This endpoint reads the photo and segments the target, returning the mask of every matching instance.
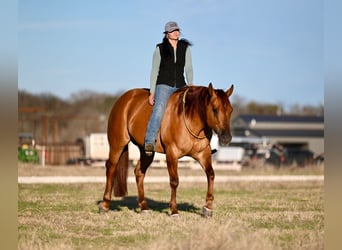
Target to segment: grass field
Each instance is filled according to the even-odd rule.
[[[111,210],[105,214],[98,214],[97,202],[101,200],[105,184],[19,184],[18,203],[18,249],[157,249],[297,249],[323,249],[324,223],[324,184],[321,180],[317,182],[278,182],[274,183],[260,182],[247,182],[219,183],[215,184],[214,216],[207,220],[200,216],[201,209],[204,204],[206,188],[206,183],[180,183],[177,199],[180,216],[176,218],[168,216],[168,206],[170,191],[168,183],[157,184],[149,183],[145,185],[145,192],[152,212],[145,214],[140,214],[137,207],[136,188],[134,184],[129,184],[129,196],[122,199],[115,198],[111,204]],[[37,175],[43,175],[37,170],[27,168],[19,170],[19,174],[28,175],[28,171],[33,171]],[[51,175],[53,170],[44,169]]]

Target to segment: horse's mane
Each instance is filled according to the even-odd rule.
[[[176,91],[179,93],[178,98],[178,116],[179,114],[180,116],[183,111],[183,107],[186,107],[185,108],[185,115],[188,116],[192,116],[196,110],[200,114],[201,118],[205,117],[206,112],[205,108],[207,103],[208,92],[206,88],[204,87],[197,87],[199,86],[193,87],[192,86],[188,87],[182,88]],[[184,94],[187,89],[187,91],[185,101],[185,105],[183,106],[183,100]]]
[[[186,96],[185,105],[185,115],[190,117],[196,112],[198,113],[202,120],[206,120],[206,109],[209,103],[210,99],[208,88],[209,87],[197,86],[189,86],[177,90],[176,93],[178,93],[178,115],[180,115],[183,111],[183,97],[186,90],[188,89]],[[227,96],[223,90],[219,89],[215,89],[214,91],[219,98],[223,100],[228,99]]]

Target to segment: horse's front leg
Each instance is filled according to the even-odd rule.
[[[199,159],[199,161],[202,167],[206,174],[207,178],[207,188],[206,201],[206,205],[203,207],[202,214],[205,217],[211,217],[212,215],[214,196],[214,181],[215,175],[214,170],[212,166],[211,156],[210,151],[208,151],[203,154]]]
[[[177,203],[176,198],[177,189],[179,184],[178,169],[178,159],[167,155],[166,157],[167,161],[167,166],[169,174],[170,183],[171,191],[170,208],[171,216],[175,216],[178,215]]]
[[[211,162],[209,166],[208,164],[205,168],[205,172],[207,177],[207,185],[206,204],[204,208],[203,206],[203,216],[206,217],[211,217],[212,215],[213,204],[214,198],[214,182],[215,174],[211,164]]]

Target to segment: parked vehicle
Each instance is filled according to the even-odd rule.
[[[212,156],[213,161],[217,163],[238,163],[244,166],[249,166],[253,165],[251,161],[257,157],[265,157],[265,153],[269,143],[267,138],[252,137],[245,137],[233,136],[231,141],[228,146],[220,146],[218,142],[218,138],[216,134],[213,134],[211,141],[211,145],[212,149],[215,149],[216,153]]]
[[[215,151],[218,151],[214,154],[213,155],[213,161],[217,163],[228,163],[230,162],[241,163],[245,154],[245,151],[243,147],[233,146],[228,146],[226,147],[220,147]]]
[[[324,163],[324,158],[325,160],[324,155],[324,153],[322,153],[318,155],[314,158],[314,164],[316,165],[320,165]]]
[[[109,151],[109,146],[108,142],[107,135],[106,133],[91,133],[83,138],[83,149],[84,157],[80,159],[78,159],[78,164],[82,165],[97,166],[105,166],[104,162],[108,159]]]
[[[287,165],[305,166],[308,165],[313,164],[314,158],[314,154],[312,151],[304,149],[303,149],[290,148],[285,150],[285,161]]]
[[[35,141],[32,133],[19,133],[18,138],[18,160],[24,162],[35,163],[39,163],[39,156],[38,151],[35,146]]]
[[[266,163],[272,165],[280,167],[281,166],[288,166],[292,165],[297,166],[304,166],[309,165],[314,163],[314,154],[311,150],[296,148],[287,148],[281,149],[274,147],[270,150],[270,155],[268,159],[266,159]]]

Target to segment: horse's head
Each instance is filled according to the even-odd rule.
[[[207,107],[207,122],[209,127],[213,129],[218,136],[219,140],[219,144],[222,146],[229,144],[232,138],[230,130],[230,124],[231,114],[233,110],[232,106],[229,99],[233,91],[234,86],[232,85],[227,91],[219,90],[214,89],[211,82],[208,87],[208,90],[210,98],[209,103]]]

